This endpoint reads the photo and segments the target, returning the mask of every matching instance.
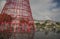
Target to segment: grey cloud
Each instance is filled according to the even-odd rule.
[[[60,16],[59,18],[60,13],[60,9],[56,8],[53,7],[56,7],[57,3],[53,3],[52,1],[54,0],[30,0],[31,9],[34,20],[35,19],[41,20],[46,19],[44,20],[49,19],[59,21],[60,21]],[[2,6],[3,8],[5,1],[4,4],[2,0],[0,0],[0,12],[2,10]],[[1,3],[1,1],[2,1],[2,2]]]
[[[6,2],[7,1],[0,1],[0,14],[2,10],[4,6],[4,5]]]
[[[58,21],[60,20],[55,17],[57,16],[58,18],[58,13],[60,15],[59,11],[60,13],[60,9],[56,8],[53,7],[56,7],[57,3],[53,3],[52,1],[54,0],[34,0],[36,1],[31,0],[32,3],[33,1],[33,5],[31,2],[32,13],[33,11],[33,17],[35,18],[42,19],[50,19],[54,20]],[[35,4],[34,5],[34,3],[35,3]],[[36,17],[34,17],[34,16],[35,16]],[[57,19],[58,20],[56,20],[56,19]]]

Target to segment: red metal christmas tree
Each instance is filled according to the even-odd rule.
[[[5,13],[9,15],[10,15],[15,18],[12,22],[11,25],[14,29],[14,32],[19,32],[22,33],[20,32],[25,33],[23,32],[29,33],[33,34],[34,32],[35,28],[34,30],[34,23],[32,15],[30,6],[29,1],[30,0],[6,0],[6,3],[1,13]],[[33,33],[32,33],[32,32],[33,32]]]

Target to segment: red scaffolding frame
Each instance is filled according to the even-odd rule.
[[[4,13],[8,14],[9,15],[10,15],[15,18],[12,22],[11,25],[11,27],[14,27],[14,32],[29,32],[27,33],[33,32],[34,34],[35,29],[34,24],[34,20],[33,19],[31,10],[29,0],[6,0],[6,3],[1,13],[3,14]],[[19,27],[18,28],[18,29],[15,28]],[[26,26],[26,30],[25,28]]]

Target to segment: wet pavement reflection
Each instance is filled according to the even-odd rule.
[[[35,32],[35,34],[34,39],[60,39],[60,33],[50,32],[49,31],[47,35],[45,32],[37,31],[39,32]]]

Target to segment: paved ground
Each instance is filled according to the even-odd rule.
[[[53,32],[49,32],[47,36],[45,33],[46,32],[42,32],[38,31],[40,32],[35,32],[35,34],[34,39],[60,39],[60,34],[55,33]],[[23,39],[23,37],[22,35],[17,34],[16,37],[16,39]],[[22,37],[20,37],[21,35]],[[13,39],[13,38],[12,37],[12,39]],[[25,39],[26,39],[26,38],[25,37]]]
[[[53,32],[49,32],[47,36],[44,32],[39,32],[41,31],[37,32],[36,31],[34,38],[35,39],[60,39],[60,34],[58,34]]]

